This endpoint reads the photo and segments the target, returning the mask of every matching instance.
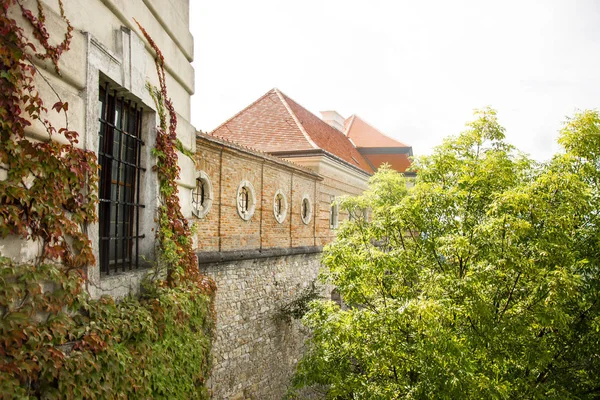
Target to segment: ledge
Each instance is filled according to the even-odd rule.
[[[302,246],[304,247],[284,248],[277,248],[244,250],[240,250],[220,252],[198,252],[197,255],[199,265],[204,264],[216,263],[233,261],[254,259],[275,257],[305,254],[310,254],[321,253],[323,248],[322,246]]]

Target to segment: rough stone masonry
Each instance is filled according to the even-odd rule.
[[[303,352],[303,346],[307,333],[299,321],[286,322],[276,317],[281,306],[292,300],[318,276],[321,254],[317,248],[308,249],[306,253],[239,260],[225,261],[200,265],[201,271],[215,280],[218,288],[216,297],[217,335],[213,349],[213,372],[209,385],[215,399],[281,399],[285,393],[296,365]],[[321,286],[322,294],[326,296],[327,289]]]

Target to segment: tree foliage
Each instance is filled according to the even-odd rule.
[[[447,139],[429,156],[418,158],[414,165],[418,172],[414,187],[408,190],[403,176],[385,167],[372,177],[370,188],[362,197],[343,199],[342,206],[359,217],[365,207],[373,211],[371,220],[358,217],[344,224],[336,241],[325,249],[322,279],[336,286],[349,308],[343,310],[333,302],[313,302],[304,322],[314,331],[307,351],[294,378],[294,387],[326,387],[327,399],[465,398],[555,398],[560,399],[600,397],[600,215],[600,114],[586,110],[566,122],[559,140],[565,150],[543,165],[533,162],[504,140],[504,132],[492,109],[477,111],[475,119],[460,136]]]

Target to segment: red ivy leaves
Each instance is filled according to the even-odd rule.
[[[10,372],[22,382],[35,379],[41,372],[47,362],[59,363],[64,354],[54,348],[53,344],[64,342],[71,319],[64,313],[73,309],[82,291],[83,267],[95,262],[90,242],[82,227],[96,219],[96,201],[97,164],[95,154],[73,147],[78,139],[78,133],[65,127],[58,130],[71,144],[65,145],[52,140],[45,142],[33,142],[26,138],[25,129],[35,120],[41,121],[50,138],[57,130],[45,117],[48,111],[34,83],[34,76],[38,73],[31,58],[51,59],[57,71],[60,57],[69,47],[72,28],[65,17],[60,0],[61,13],[67,24],[65,39],[57,46],[50,46],[42,5],[38,0],[38,18],[18,0],[0,0],[0,29],[2,45],[0,49],[0,127],[0,168],[5,176],[0,181],[0,239],[16,235],[36,243],[41,250],[40,255],[32,265],[14,265],[10,259],[0,258],[0,309],[3,315],[0,319],[0,372]],[[35,53],[36,49],[21,27],[9,15],[9,11],[19,9],[31,26],[31,30],[40,43],[43,53]],[[51,108],[57,112],[68,112],[68,104],[59,101]],[[42,290],[42,285],[49,285],[49,290]]]
[[[58,101],[60,102],[56,102],[52,107],[52,109],[56,110],[56,112],[61,112],[59,111],[64,110],[66,113],[68,110],[68,104],[67,102],[63,103],[62,101]]]
[[[177,121],[176,113],[171,100],[167,93],[164,55],[152,38],[140,23],[136,20],[138,26],[151,46],[156,51],[155,63],[159,81],[159,91],[151,91],[159,110],[160,125],[157,130],[156,147],[157,164],[155,170],[158,175],[163,206],[159,208],[159,222],[161,226],[157,234],[160,245],[163,251],[171,249],[172,245],[176,246],[175,257],[164,257],[167,264],[167,284],[172,287],[182,284],[186,281],[194,283],[208,294],[214,293],[216,285],[213,281],[199,273],[197,258],[192,247],[191,232],[187,219],[182,214],[179,202],[177,181],[180,172],[177,162],[177,137],[176,133]],[[168,119],[164,112],[160,112],[163,105],[168,114]]]
[[[33,35],[39,40],[44,52],[34,54],[39,58],[52,60],[58,73],[58,62],[62,53],[69,48],[72,28],[65,16],[62,4],[59,0],[61,15],[68,25],[64,40],[58,46],[51,46],[48,41],[50,37],[45,25],[45,14],[39,1],[37,18],[18,0],[1,0],[0,31],[5,33],[0,52],[0,91],[8,95],[0,97],[0,168],[5,170],[7,178],[0,182],[0,237],[19,235],[27,239],[40,241],[42,245],[41,263],[44,259],[61,261],[68,268],[80,268],[95,262],[89,242],[79,239],[83,224],[95,221],[97,169],[95,154],[73,147],[78,141],[78,133],[65,127],[57,130],[44,116],[48,111],[34,84],[34,77],[37,71],[26,49],[36,49],[23,31],[8,14],[11,6],[18,5],[23,16],[30,23]],[[38,143],[29,141],[25,136],[25,129],[35,119],[44,125],[49,136],[57,132],[63,135],[71,144],[65,145],[52,141]],[[68,112],[68,104],[58,100],[51,108],[57,112]]]
[[[69,50],[72,34],[73,27],[71,26],[70,22],[66,17],[62,0],[58,1],[62,19],[67,23],[67,29],[63,41],[55,46],[49,44],[50,35],[47,30],[45,24],[46,17],[41,2],[37,0],[38,8],[38,15],[36,18],[32,12],[24,7],[20,0],[9,0],[8,3],[16,2],[21,9],[23,17],[30,22],[33,29],[33,35],[42,45],[46,53],[36,53],[36,57],[43,60],[50,59],[54,65],[56,71],[60,76],[60,69],[58,63],[62,53]],[[32,50],[36,48],[31,44]]]
[[[72,30],[68,22],[64,41],[57,46],[49,46],[43,10],[39,0],[37,18],[17,0],[0,0],[0,93],[0,238],[17,235],[36,242],[42,250],[41,256],[33,263],[18,264],[0,255],[0,391],[15,397],[48,397],[87,398],[135,395],[141,398],[151,398],[152,374],[166,375],[161,369],[152,370],[149,347],[156,344],[156,332],[162,326],[173,326],[172,307],[184,307],[190,318],[178,319],[172,336],[204,340],[205,328],[202,297],[198,302],[182,301],[185,292],[200,293],[202,286],[161,289],[160,299],[173,302],[165,312],[149,314],[145,304],[129,299],[116,306],[112,300],[89,301],[83,292],[84,274],[83,267],[95,262],[90,241],[82,228],[96,219],[97,162],[95,154],[74,147],[79,135],[67,127],[55,128],[44,115],[48,112],[34,85],[35,69],[29,49],[36,49],[15,21],[8,16],[10,10],[20,9],[45,51],[33,56],[52,60],[58,73],[59,56],[68,49]],[[57,132],[65,136],[71,144],[65,145],[53,141],[33,142],[26,139],[25,128],[35,120],[41,121],[50,137]],[[197,382],[204,382],[208,369],[206,361],[202,366],[190,365],[186,373]],[[190,352],[208,357],[206,347],[179,349],[182,358]],[[68,104],[58,101],[51,108],[52,112],[68,112]],[[115,366],[125,360],[130,367],[127,374],[121,374]],[[182,388],[176,386],[173,397],[188,398]],[[173,353],[168,340],[165,348],[171,358]],[[65,20],[63,5],[59,0],[61,14]],[[187,231],[177,222],[178,232]],[[188,256],[186,265],[196,264]],[[172,174],[176,161],[166,173]]]

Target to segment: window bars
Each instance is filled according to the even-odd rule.
[[[283,212],[283,197],[281,194],[277,194],[275,201],[275,212],[277,216],[281,216]]]
[[[245,214],[249,211],[250,203],[250,195],[249,190],[246,186],[242,187],[239,193],[238,202],[238,206],[242,213]]]
[[[206,201],[206,183],[200,178],[196,178],[196,186],[192,193],[192,203],[193,207],[199,211],[201,211],[204,209]]]
[[[99,103],[100,112],[99,151],[98,150],[100,168],[99,185],[99,203],[100,269],[102,273],[108,275],[112,273],[139,268],[139,239],[145,238],[140,232],[140,209],[145,207],[140,202],[140,174],[146,169],[141,167],[141,148],[144,144],[141,137],[142,109],[135,101],[125,99],[116,89],[111,89],[108,83],[100,88]]]

